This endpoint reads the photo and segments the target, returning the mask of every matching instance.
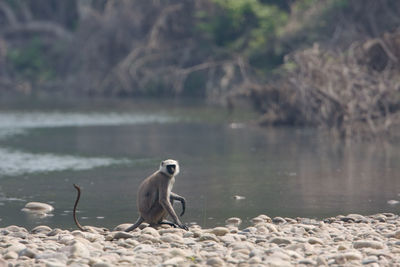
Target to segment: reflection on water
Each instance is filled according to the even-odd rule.
[[[212,119],[213,114],[220,114],[225,111],[205,107],[191,108],[175,105],[173,112],[160,111],[157,103],[145,112],[135,105],[124,105],[125,110],[116,112],[102,110],[101,105],[95,108],[99,110],[61,112],[52,110],[29,112],[22,112],[15,108],[0,112],[0,131],[7,132],[0,141],[0,153],[1,193],[8,198],[17,198],[26,201],[6,201],[0,208],[1,225],[18,224],[31,227],[37,224],[47,224],[54,227],[73,227],[71,212],[75,194],[72,184],[77,182],[83,189],[79,216],[85,218],[81,223],[110,227],[125,222],[133,222],[136,218],[136,191],[141,181],[157,169],[160,161],[167,158],[178,159],[181,165],[181,173],[177,176],[174,191],[187,198],[187,211],[182,220],[186,222],[196,222],[206,226],[221,225],[227,217],[238,216],[245,220],[262,213],[272,216],[326,217],[339,214],[356,213],[399,212],[399,205],[388,205],[387,200],[399,200],[400,184],[396,175],[399,171],[400,147],[399,142],[387,145],[360,142],[349,144],[336,142],[314,130],[291,128],[260,128],[242,124],[229,116],[222,120]],[[55,207],[54,216],[36,221],[23,215],[20,210],[27,201],[37,201],[50,203]],[[20,135],[12,129],[25,129],[24,134]],[[194,120],[187,120],[188,113]],[[241,195],[245,199],[234,199]]]

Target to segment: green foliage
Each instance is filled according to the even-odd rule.
[[[55,75],[53,71],[49,65],[46,59],[40,39],[35,38],[31,40],[29,44],[25,47],[21,48],[15,48],[10,50],[8,54],[8,60],[11,65],[12,70],[22,79],[27,79],[33,82],[39,82],[51,80]]]
[[[257,73],[261,74],[273,71],[282,64],[284,55],[292,52],[294,48],[301,47],[331,36],[332,28],[336,21],[338,11],[348,8],[349,0],[298,0],[294,1],[272,0],[211,0],[216,4],[217,8],[215,12],[197,14],[200,19],[199,27],[213,43],[229,54],[240,54],[246,56],[252,66],[256,68]],[[290,31],[289,23],[299,26],[295,33]]]
[[[217,46],[227,49],[231,53],[243,53],[247,56],[256,58],[261,55],[265,55],[270,48],[269,42],[275,38],[278,32],[280,27],[284,26],[287,20],[288,16],[287,12],[272,4],[265,4],[257,0],[214,0],[218,8],[217,14],[199,14],[201,21],[198,27],[210,37]]]

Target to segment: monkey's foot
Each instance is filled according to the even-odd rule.
[[[177,225],[169,221],[163,220],[165,221],[161,221],[157,224],[161,225],[164,224],[171,226],[175,228],[177,227]]]

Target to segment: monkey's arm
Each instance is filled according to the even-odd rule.
[[[175,193],[171,192],[170,193],[170,201],[173,206],[173,201],[176,200],[181,202],[182,206],[182,211],[180,215],[181,216],[183,216],[185,212],[185,208],[186,204],[185,198]]]
[[[161,205],[167,212],[170,215],[174,222],[176,224],[181,228],[187,230],[188,230],[187,226],[182,224],[175,212],[170,202],[168,194],[168,184],[164,184],[160,183],[159,190],[159,202]]]

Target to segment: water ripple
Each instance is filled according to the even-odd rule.
[[[128,159],[117,159],[102,157],[86,157],[66,155],[57,155],[48,153],[44,154],[36,154],[15,150],[0,148],[0,176],[15,176],[30,173],[55,171],[72,170],[76,171],[79,170],[86,170],[98,167],[114,165],[115,164],[122,164],[130,162]]]
[[[61,127],[67,127],[74,126],[78,127],[85,126],[106,126],[130,124],[157,123],[166,123],[176,121],[173,117],[162,115],[153,114],[147,115],[143,114],[121,113],[117,113],[113,112],[109,113],[93,113],[49,112],[2,112],[0,115],[0,129],[38,128]]]

